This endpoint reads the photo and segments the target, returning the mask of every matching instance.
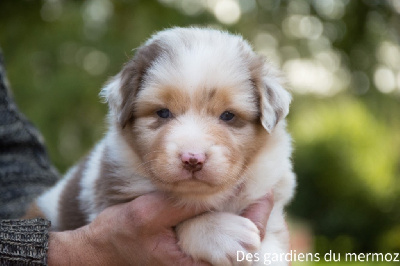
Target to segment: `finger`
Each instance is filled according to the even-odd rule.
[[[135,209],[136,214],[141,216],[145,219],[147,223],[150,223],[155,226],[160,225],[164,227],[173,227],[186,220],[193,217],[198,215],[206,211],[206,208],[181,206],[174,202],[170,199],[164,194],[159,192],[154,192],[139,197],[131,202]]]
[[[258,200],[247,208],[244,211],[241,215],[242,216],[249,219],[256,225],[260,232],[260,236],[261,240],[263,240],[265,236],[265,232],[267,223],[272,210],[274,201],[272,192],[271,192],[266,195]]]

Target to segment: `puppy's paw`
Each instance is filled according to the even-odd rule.
[[[248,253],[255,253],[260,247],[260,240],[259,231],[253,222],[248,219],[231,213],[216,212],[214,213],[207,213],[184,222],[177,227],[177,233],[179,240],[179,244],[183,251],[191,256],[196,260],[203,260],[209,262],[214,265],[250,265],[251,263],[245,260],[238,261],[238,254],[244,255]]]

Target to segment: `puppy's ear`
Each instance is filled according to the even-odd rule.
[[[99,95],[103,100],[106,103],[108,103],[109,107],[110,114],[116,117],[119,112],[121,104],[121,96],[120,92],[121,82],[120,73],[115,76],[109,79],[109,80],[102,89]]]
[[[274,128],[280,120],[284,119],[287,115],[289,111],[289,106],[291,101],[291,97],[290,93],[283,88],[283,82],[278,71],[271,66],[264,62],[262,66],[261,76],[261,80],[258,87],[260,95],[260,111],[261,115],[260,119],[263,126],[270,134]]]
[[[158,41],[151,41],[138,48],[134,57],[126,63],[121,72],[111,79],[101,91],[100,95],[108,102],[111,114],[117,118],[119,123],[122,128],[126,126],[128,122],[134,120],[135,100],[137,95],[142,86],[147,70],[161,53],[162,49]]]

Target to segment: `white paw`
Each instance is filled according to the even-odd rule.
[[[212,213],[207,213],[184,222],[177,227],[177,233],[179,240],[179,244],[183,251],[191,256],[196,260],[203,260],[209,262],[214,265],[251,265],[247,260],[238,261],[237,256],[239,254],[255,253],[260,247],[260,240],[259,231],[255,224],[248,219],[231,213],[219,212]]]

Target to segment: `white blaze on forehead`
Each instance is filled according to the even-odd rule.
[[[188,89],[193,90],[199,88],[211,88],[238,87],[245,84],[249,77],[249,72],[247,66],[243,64],[242,60],[238,60],[233,51],[231,55],[224,55],[224,51],[211,47],[211,44],[206,44],[210,46],[197,49],[187,50],[179,56],[177,64],[177,72],[172,76],[172,80],[179,82]]]
[[[202,118],[192,113],[188,113],[184,115],[179,117],[179,122],[172,129],[172,131],[167,137],[166,143],[172,143],[166,148],[171,151],[179,149],[192,152],[205,152],[206,147],[210,145],[209,141],[207,139],[207,135],[206,122],[199,120]]]
[[[192,112],[188,112],[177,119],[178,121],[172,126],[165,139],[165,150],[169,157],[170,158],[178,158],[178,161],[171,160],[172,164],[176,163],[180,164],[180,156],[186,152],[197,154],[204,154],[206,157],[206,164],[203,169],[215,174],[226,171],[225,167],[228,165],[228,161],[227,154],[229,154],[229,149],[217,141],[215,135],[210,134],[209,129],[210,125],[210,121]],[[213,181],[219,175],[216,175],[208,178]]]
[[[246,60],[244,54],[252,53],[249,45],[241,37],[228,34],[224,32],[213,30],[195,30],[187,31],[183,29],[173,29],[153,38],[161,42],[165,50],[164,55],[157,59],[148,71],[145,81],[146,86],[154,87],[158,85],[171,86],[191,91],[201,88],[230,87],[240,87],[249,82],[250,76],[248,59]]]

